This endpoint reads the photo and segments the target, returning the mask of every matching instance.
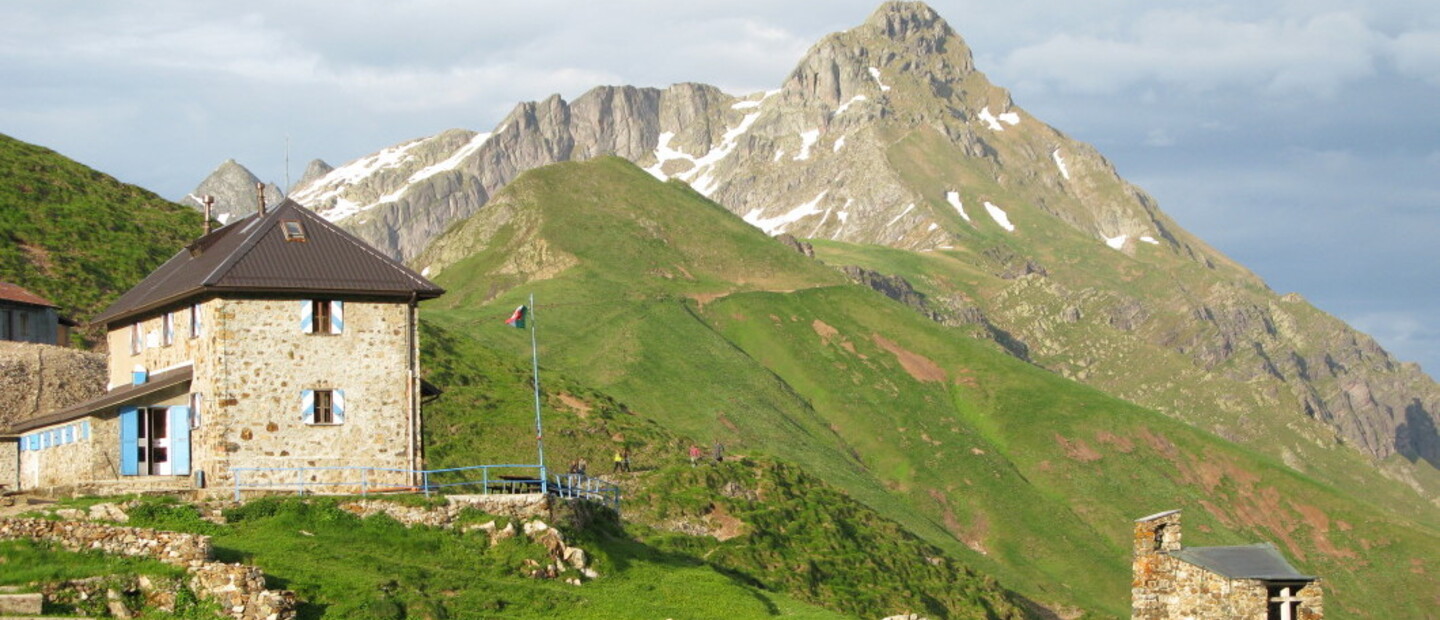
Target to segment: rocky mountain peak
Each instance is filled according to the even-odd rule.
[[[233,159],[228,159],[223,162],[186,197],[181,202],[203,211],[203,197],[209,195],[215,198],[212,216],[223,224],[258,211],[256,185],[261,182],[250,170]],[[284,192],[273,183],[266,183],[264,190],[264,198],[267,205],[276,204],[285,197]]]
[[[861,29],[868,32],[877,33],[898,44],[923,54],[945,53],[949,47],[954,46],[968,59],[971,52],[958,35],[939,14],[923,2],[892,1],[882,4],[866,21]]]

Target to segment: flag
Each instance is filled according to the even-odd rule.
[[[526,328],[526,319],[527,309],[524,305],[520,305],[513,313],[510,318],[506,320],[506,324],[516,328]]]

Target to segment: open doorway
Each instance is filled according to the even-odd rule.
[[[168,409],[164,407],[148,407],[140,409],[137,447],[138,470],[141,475],[172,475],[172,468],[170,460],[170,441]]]

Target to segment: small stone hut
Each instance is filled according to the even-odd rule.
[[[1178,509],[1137,519],[1134,531],[1132,598],[1132,618],[1138,620],[1160,620],[1174,618],[1229,620],[1317,620],[1323,618],[1322,591],[1318,578],[1299,573],[1274,546],[1268,543],[1241,546],[1185,547],[1181,546],[1181,515]]]
[[[291,200],[205,235],[187,246],[93,320],[107,328],[109,391],[95,399],[14,424],[0,435],[0,458],[15,458],[15,468],[0,467],[21,489],[135,487],[227,487],[242,470],[245,483],[312,484],[308,491],[347,492],[360,488],[412,487],[422,463],[417,303],[443,294],[443,289]],[[338,485],[346,480],[358,483],[351,490]]]

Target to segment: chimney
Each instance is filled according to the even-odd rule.
[[[266,214],[266,206],[264,192],[264,182],[257,182],[256,184],[258,205],[258,212],[260,217],[264,217]]]
[[[211,227],[211,222],[212,210],[215,200],[212,195],[206,195],[203,200],[204,208],[204,235],[208,235],[212,232]]]

